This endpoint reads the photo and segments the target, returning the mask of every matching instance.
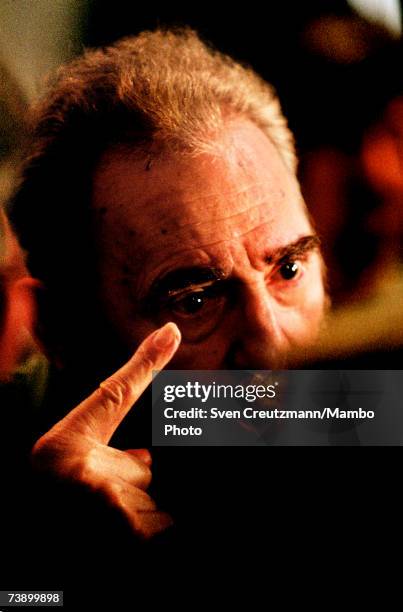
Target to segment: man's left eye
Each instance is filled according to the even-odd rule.
[[[178,300],[172,304],[172,310],[180,315],[189,316],[195,315],[205,307],[208,297],[202,292],[196,292],[188,295]]]
[[[279,268],[278,271],[282,279],[286,280],[286,281],[294,279],[300,273],[301,269],[301,263],[294,261],[284,262]]]
[[[215,284],[180,292],[173,296],[166,302],[160,312],[160,323],[167,321],[174,321],[179,325],[184,340],[192,342],[199,341],[213,331],[220,321],[223,316],[227,303],[227,297],[221,286],[217,283]]]

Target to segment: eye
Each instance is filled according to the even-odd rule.
[[[304,281],[308,267],[308,261],[302,257],[297,258],[299,259],[286,260],[279,263],[270,276],[270,283],[273,292],[274,291],[283,298],[294,296],[295,297],[297,291],[299,291],[303,289],[305,285]]]
[[[189,316],[195,315],[205,307],[208,300],[208,298],[203,291],[199,291],[190,294],[178,299],[171,304],[171,310],[176,313],[180,315]]]
[[[179,326],[184,339],[192,342],[199,341],[212,333],[223,317],[228,300],[224,288],[217,285],[193,288],[188,290],[182,291],[169,299],[162,310],[161,315],[163,321],[172,320],[176,322]]]
[[[278,271],[281,277],[286,281],[294,279],[301,271],[301,266],[299,262],[294,261],[290,261],[282,264]]]
[[[220,288],[214,285],[201,287],[183,292],[172,298],[168,303],[169,310],[179,318],[192,320],[209,319],[214,319],[217,314],[221,309],[222,303],[224,299]]]

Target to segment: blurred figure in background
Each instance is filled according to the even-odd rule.
[[[20,290],[18,279],[25,276],[26,272],[21,251],[16,240],[11,232],[6,217],[0,208],[0,380],[8,378],[15,369],[18,364],[26,358],[28,353],[32,352],[33,348],[31,337],[28,331],[32,325],[33,309],[33,303],[28,292]]]
[[[402,288],[403,282],[403,125],[403,95],[391,100],[387,105],[380,119],[369,128],[363,137],[360,154],[360,158],[364,175],[372,189],[379,199],[379,204],[368,217],[367,224],[370,231],[377,234],[379,240],[377,256],[372,266],[363,277],[363,285],[367,290],[369,294],[381,294],[390,289]]]
[[[385,240],[384,213],[379,212],[384,209],[385,198],[393,197],[394,205],[389,218],[396,229],[399,224],[399,212],[395,195],[396,189],[386,178],[392,165],[396,177],[398,164],[396,154],[384,148],[375,156],[373,137],[375,124],[385,126],[386,109],[393,99],[397,99],[402,90],[400,41],[380,25],[369,22],[351,11],[338,14],[329,14],[309,20],[301,34],[301,48],[308,77],[307,97],[312,102],[306,124],[299,115],[300,144],[302,148],[300,173],[302,189],[322,240],[324,255],[328,270],[329,289],[334,307],[355,303],[373,296],[380,276],[387,277],[381,270],[393,259],[396,265],[400,257],[394,241]],[[382,190],[374,174],[384,176]],[[393,142],[399,139],[398,132],[394,130]],[[368,167],[368,155],[372,160],[372,171]],[[377,222],[381,215],[384,221]]]
[[[16,83],[4,66],[0,64],[0,379],[7,379],[18,364],[25,360],[34,349],[33,343],[29,330],[32,323],[33,311],[32,299],[28,292],[20,290],[18,280],[27,274],[22,251],[10,228],[4,212],[3,207],[12,190],[16,176],[21,148],[25,138],[24,114],[27,108],[24,100]]]
[[[35,313],[31,294],[17,281],[27,274],[23,254],[2,212],[2,208],[13,190],[18,179],[20,156],[26,137],[26,120],[28,106],[40,92],[47,74],[65,60],[73,56],[80,49],[82,30],[86,22],[85,15],[87,8],[87,0],[38,0],[34,3],[19,2],[0,2],[0,227],[0,379],[18,381],[15,390],[23,383],[27,391],[30,386],[35,395],[38,388],[42,388],[43,370],[46,366],[32,339],[30,331]],[[38,371],[42,372],[38,380]]]

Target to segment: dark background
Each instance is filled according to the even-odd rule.
[[[246,4],[209,2],[190,3],[170,2],[154,2],[148,7],[122,0],[111,2],[92,0],[89,4],[87,26],[84,30],[84,44],[90,46],[107,45],[121,37],[165,25],[189,25],[220,50],[251,66],[276,87],[292,129],[297,137],[298,146],[302,151],[325,139],[337,142],[348,139],[353,147],[360,130],[373,119],[393,93],[401,90],[400,45],[393,42],[381,28],[368,29],[364,36],[373,38],[368,44],[368,51],[361,61],[338,62],[330,37],[327,56],[306,42],[308,29],[313,22],[329,16],[351,18],[354,14],[349,4],[343,0],[324,0],[250,2]]]

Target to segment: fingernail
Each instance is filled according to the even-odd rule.
[[[175,343],[178,339],[178,330],[175,324],[171,323],[167,323],[158,331],[154,337],[154,344],[160,349],[167,349]]]

